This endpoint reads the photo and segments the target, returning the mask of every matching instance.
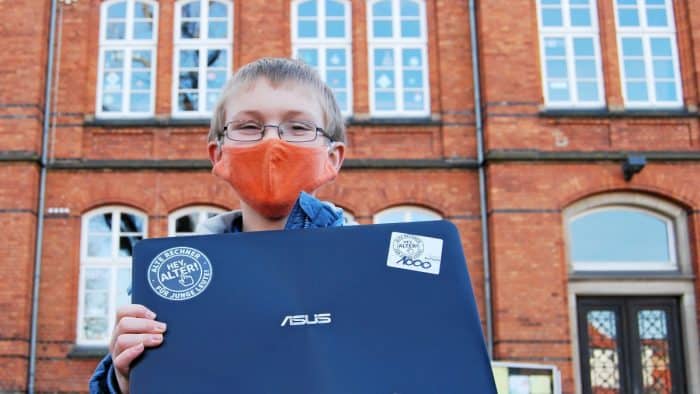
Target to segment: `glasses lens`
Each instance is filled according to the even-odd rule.
[[[260,123],[253,121],[236,121],[228,124],[226,131],[228,138],[235,141],[255,141],[260,139],[262,135],[261,131],[262,127]]]
[[[282,137],[285,141],[294,142],[304,142],[313,141],[316,137],[316,126],[314,123],[301,121],[293,121],[280,124],[280,128],[282,129]]]

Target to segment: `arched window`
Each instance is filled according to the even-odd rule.
[[[149,116],[154,113],[155,85],[154,73],[155,69],[158,17],[158,3],[148,0],[123,0],[119,1],[107,1],[101,4],[99,67],[98,73],[96,114],[100,117],[140,117]]]
[[[388,223],[409,222],[439,220],[443,218],[437,213],[425,208],[414,206],[397,206],[382,211],[374,215],[374,224]]]
[[[205,117],[210,115],[221,91],[228,78],[232,68],[231,64],[233,40],[233,5],[230,1],[216,0],[188,0],[175,3],[175,48],[173,81],[173,115],[184,117]]]
[[[343,115],[350,115],[352,111],[352,101],[351,16],[350,2],[343,0],[304,0],[292,2],[291,20],[292,34],[292,46],[294,57],[302,60],[317,70],[325,82],[332,88]]]
[[[225,211],[219,208],[210,206],[193,206],[180,209],[170,214],[168,222],[168,235],[173,236],[194,235],[196,229],[199,224],[216,215],[225,212]]]
[[[430,101],[428,87],[427,35],[425,2],[416,0],[374,0],[367,3],[368,23],[370,110],[373,115],[380,116],[428,116],[430,112]]]
[[[691,383],[698,379],[685,371],[696,371],[699,364],[695,307],[695,289],[692,274],[687,214],[683,208],[658,198],[638,193],[609,193],[586,198],[564,209],[564,226],[566,231],[569,272],[568,294],[575,380],[582,392],[618,391],[632,392],[674,387],[682,393],[686,375]]]
[[[572,218],[569,222],[571,260],[575,271],[603,271],[678,270],[675,244],[675,233],[673,223],[670,218],[652,211],[623,205],[613,205],[586,211]]]
[[[131,283],[131,260],[134,244],[147,236],[147,216],[130,208],[120,207],[106,207],[91,211],[83,216],[82,221],[81,259],[77,329],[77,343],[89,345],[107,345],[115,322],[116,307],[129,303],[130,299],[127,290]]]

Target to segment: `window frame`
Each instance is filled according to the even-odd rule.
[[[653,217],[662,221],[666,226],[666,232],[669,256],[669,262],[651,261],[631,261],[627,262],[607,261],[594,262],[588,261],[575,261],[571,260],[571,265],[574,271],[579,272],[618,271],[678,271],[678,259],[676,243],[675,227],[672,218],[649,209],[645,209],[638,206],[618,204],[611,204],[588,209],[570,217],[567,223],[567,230],[570,241],[569,247],[573,246],[574,241],[570,225],[576,220],[592,214],[608,211],[635,211]],[[601,265],[607,269],[600,270]]]
[[[141,217],[143,224],[142,239],[148,239],[148,215],[141,211],[125,206],[105,206],[88,211],[81,215],[81,235],[77,316],[75,329],[76,329],[76,345],[97,346],[103,346],[107,345],[116,322],[116,299],[117,271],[124,268],[132,269],[132,257],[114,256],[118,249],[119,236],[124,233],[113,227],[111,233],[111,251],[113,255],[109,258],[99,257],[87,257],[88,244],[89,222],[93,217],[107,213],[112,213],[112,220],[115,220],[116,215],[129,214]],[[87,268],[108,268],[110,272],[107,307],[107,337],[103,340],[86,339],[82,328],[85,315],[85,272]]]
[[[606,98],[600,41],[600,35],[597,0],[589,0],[589,4],[591,19],[591,26],[585,27],[571,26],[571,8],[570,0],[561,0],[562,26],[558,27],[543,26],[542,9],[547,7],[543,7],[542,0],[536,0],[536,9],[538,24],[538,40],[540,52],[540,76],[542,83],[542,92],[546,108],[556,109],[571,108],[596,109],[604,108],[606,104]],[[596,78],[596,84],[599,95],[599,101],[579,101],[578,96],[578,91],[573,43],[574,38],[590,38],[593,44]],[[553,102],[549,97],[547,71],[547,58],[545,40],[559,37],[565,41],[565,54],[570,100]]]
[[[168,215],[168,237],[177,236],[182,236],[195,235],[197,232],[189,233],[185,233],[177,234],[175,230],[176,230],[176,223],[177,219],[189,214],[196,213],[200,216],[201,221],[201,215],[208,212],[213,212],[220,214],[227,212],[227,210],[221,208],[216,206],[208,205],[191,205],[176,210],[172,212]]]
[[[680,72],[680,60],[678,50],[677,32],[675,22],[675,13],[672,0],[663,0],[669,23],[667,27],[649,27],[647,22],[646,5],[638,2],[635,7],[638,11],[639,27],[620,26],[620,20],[618,0],[613,3],[615,23],[617,52],[620,76],[620,86],[625,108],[634,109],[681,109],[684,105],[682,82],[683,78]],[[671,46],[671,59],[673,64],[675,91],[677,98],[675,102],[659,101],[657,99],[653,66],[653,59],[650,42],[651,38],[666,38],[670,40]],[[646,85],[649,101],[630,101],[627,95],[626,84],[627,78],[622,47],[622,41],[626,38],[638,38],[642,40],[643,59],[645,71],[644,81]]]
[[[407,38],[401,37],[401,25],[400,4],[401,0],[368,0],[366,4],[367,24],[367,32],[369,107],[371,116],[379,118],[406,117],[425,117],[431,114],[431,101],[429,77],[428,38],[427,14],[425,0],[404,0],[416,3],[419,9],[419,23],[421,36],[417,38]],[[375,101],[375,76],[374,53],[376,49],[388,49],[392,51],[394,60],[393,68],[395,87],[394,97],[396,105],[396,110],[378,110]],[[403,61],[402,51],[405,49],[420,49],[423,65],[421,69],[423,100],[423,108],[419,110],[404,110]],[[388,38],[383,37],[375,38],[373,20],[373,4],[380,1],[390,1],[392,12],[392,37]]]
[[[564,232],[565,245],[564,249],[568,268],[569,276],[573,278],[579,276],[604,274],[613,277],[617,275],[648,277],[653,276],[674,274],[681,275],[693,275],[689,246],[688,217],[686,212],[683,208],[663,199],[640,193],[624,192],[611,192],[592,196],[576,202],[564,209],[562,217],[562,228]],[[622,207],[626,209],[636,209],[651,215],[668,220],[667,232],[672,230],[673,238],[669,237],[669,242],[674,242],[669,251],[671,259],[675,259],[675,266],[670,270],[667,265],[662,269],[655,268],[652,264],[649,269],[609,269],[579,270],[573,261],[571,249],[573,242],[569,224],[574,219],[584,214],[607,207]],[[600,267],[603,263],[595,263]]]
[[[208,118],[212,116],[214,108],[210,111],[206,111],[206,78],[201,77],[206,75],[207,65],[206,56],[201,56],[201,52],[206,54],[210,50],[227,50],[226,65],[227,78],[220,90],[223,90],[233,68],[233,58],[234,44],[233,40],[234,30],[234,2],[230,0],[212,0],[227,6],[227,38],[208,38],[209,20],[209,0],[178,0],[174,3],[173,48],[173,69],[171,87],[171,99],[172,106],[171,115],[175,118]],[[197,89],[198,101],[198,111],[179,111],[178,93],[179,94],[180,50],[196,50],[200,52],[198,68],[198,85]],[[200,3],[200,37],[195,39],[188,39],[180,37],[182,18],[182,7],[189,3]]]
[[[414,205],[397,205],[379,211],[373,215],[372,222],[374,224],[395,223],[397,222],[378,222],[378,219],[382,216],[391,214],[395,212],[405,211],[403,215],[403,222],[415,222],[412,220],[410,220],[410,216],[415,212],[419,212],[428,216],[434,216],[429,220],[442,220],[443,216],[438,212],[434,210],[420,206]]]
[[[157,57],[158,28],[159,22],[159,5],[157,1],[151,0],[106,0],[100,6],[100,14],[98,60],[98,66],[95,105],[95,114],[97,118],[143,118],[152,117],[155,112]],[[151,54],[149,105],[149,110],[144,112],[133,112],[128,110],[131,93],[132,53],[136,50],[150,50]],[[105,51],[122,51],[124,60],[123,72],[122,111],[118,112],[102,110],[103,100],[103,94]],[[135,19],[133,13],[134,5],[139,2],[151,5],[153,9],[152,29],[152,39],[134,39],[133,34]],[[107,9],[114,4],[125,2],[126,12],[124,21],[125,25],[125,39],[106,39],[107,21]]]
[[[318,56],[318,64],[315,68],[323,80],[327,82],[327,76],[326,51],[329,49],[341,49],[345,51],[346,63],[345,70],[346,82],[347,108],[341,108],[341,114],[346,118],[352,116],[353,112],[353,85],[352,20],[352,9],[351,2],[347,0],[329,0],[340,3],[344,8],[345,33],[343,38],[327,37],[326,32],[326,26],[327,16],[325,12],[326,0],[317,0],[317,14],[316,21],[318,35],[314,38],[309,38],[299,37],[299,32],[298,27],[299,21],[298,8],[300,4],[310,0],[292,0],[291,5],[290,19],[292,44],[291,46],[292,56],[298,59],[298,50],[311,49],[317,50]]]

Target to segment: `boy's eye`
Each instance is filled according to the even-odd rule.
[[[316,130],[314,126],[308,123],[304,122],[289,122],[288,127],[291,130],[297,132],[312,131]]]
[[[244,122],[240,123],[233,123],[232,125],[232,129],[237,130],[247,130],[245,131],[254,130],[258,131],[261,129],[261,125],[255,122]]]

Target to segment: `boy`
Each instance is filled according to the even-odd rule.
[[[249,64],[237,71],[224,89],[215,109],[208,137],[208,153],[213,166],[213,174],[229,183],[240,198],[240,210],[222,214],[209,219],[198,228],[199,234],[341,226],[343,222],[342,211],[331,204],[317,200],[312,194],[323,185],[334,180],[343,162],[345,145],[345,130],[342,117],[332,92],[313,69],[301,62],[277,58],[264,58]],[[107,392],[128,392],[130,364],[148,347],[160,346],[167,325],[155,320],[155,314],[144,306],[131,304],[119,308],[110,346],[110,353],[101,361],[90,381],[90,393]]]

